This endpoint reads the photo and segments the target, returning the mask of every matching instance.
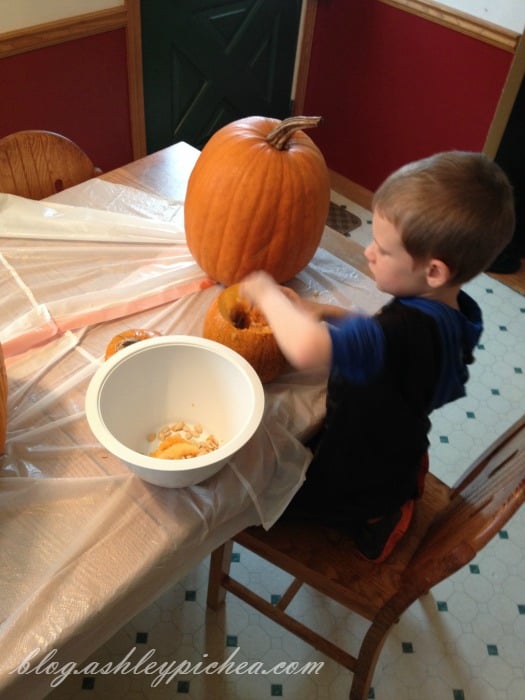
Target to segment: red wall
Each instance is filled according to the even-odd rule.
[[[2,107],[0,111],[0,137],[12,132],[24,129],[43,129],[60,132],[70,138],[86,151],[96,165],[106,171],[133,160],[131,140],[127,78],[125,31],[121,29],[0,59],[0,83],[2,87]]]
[[[489,127],[513,56],[508,52],[375,0],[319,0],[304,110],[308,114],[321,114],[324,118],[323,126],[310,133],[325,155],[329,168],[373,191],[390,172],[404,163],[438,151],[451,149],[482,150]]]

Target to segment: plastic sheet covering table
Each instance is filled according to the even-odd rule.
[[[176,144],[184,152],[179,173],[182,197],[179,201],[96,178],[41,203],[0,194],[0,339],[4,348],[9,383],[7,444],[0,471],[0,620],[0,698],[42,698],[50,691],[51,675],[21,672],[28,657],[33,668],[52,651],[54,661],[80,663],[110,636],[229,537],[250,524],[272,525],[302,482],[311,456],[302,443],[323,418],[325,376],[320,372],[288,372],[266,387],[266,407],[262,425],[250,442],[214,478],[189,489],[164,489],[143,482],[103,449],[91,434],[84,413],[84,396],[90,379],[102,360],[106,344],[113,335],[127,328],[147,328],[169,333],[200,335],[204,313],[220,288],[199,269],[186,247],[183,226],[183,187],[198,152],[183,144]],[[367,277],[321,247],[310,264],[290,283],[302,294],[374,312],[385,301]],[[329,244],[335,234],[327,231],[325,238]]]

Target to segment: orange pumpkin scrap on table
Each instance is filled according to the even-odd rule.
[[[327,218],[330,199],[330,184],[328,171],[322,152],[302,129],[318,126],[321,117],[291,117],[282,121],[271,118],[254,116],[235,121],[218,130],[205,145],[189,178],[184,209],[185,230],[188,247],[199,266],[214,280],[228,287],[255,270],[264,269],[280,283],[289,280],[308,264],[319,244]]]
[[[116,335],[111,339],[106,348],[105,357],[106,360],[120,350],[136,342],[161,335],[159,332],[142,329],[129,329]]]

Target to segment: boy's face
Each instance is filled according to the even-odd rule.
[[[419,296],[427,291],[426,278],[426,263],[416,262],[404,247],[400,234],[393,224],[374,211],[372,225],[373,241],[365,250],[365,255],[377,286],[380,290],[398,297]]]

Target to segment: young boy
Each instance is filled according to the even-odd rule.
[[[445,152],[404,166],[386,179],[373,197],[373,240],[364,252],[378,288],[394,296],[374,317],[350,316],[345,310],[305,301],[279,285],[265,272],[252,273],[242,283],[240,292],[263,311],[286,358],[298,370],[323,365],[330,367],[324,425],[312,442],[313,457],[305,481],[282,517],[320,521],[350,533],[363,556],[378,563],[386,558],[407,529],[428,468],[429,413],[464,394],[472,353],[483,329],[480,308],[461,288],[462,284],[487,268],[512,237],[514,225],[513,192],[503,171],[484,155],[466,152]]]

